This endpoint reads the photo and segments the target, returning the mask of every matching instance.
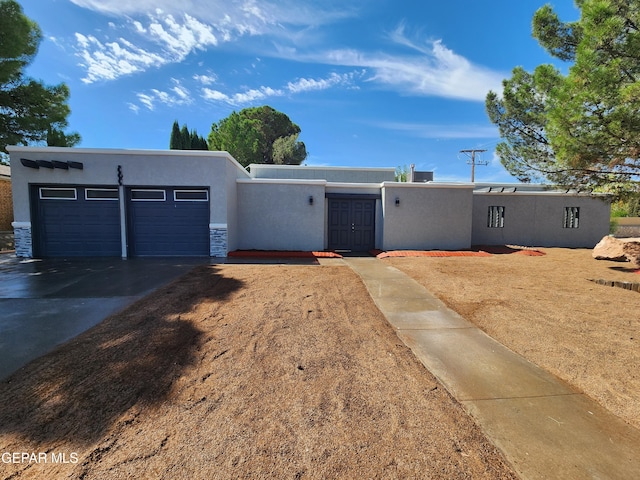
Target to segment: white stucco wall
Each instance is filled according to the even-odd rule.
[[[473,224],[472,243],[478,245],[511,244],[529,246],[548,246],[580,248],[592,248],[604,236],[608,234],[609,227],[610,205],[609,201],[600,197],[593,197],[586,195],[567,194],[546,192],[500,193],[476,193],[473,198]],[[504,228],[488,228],[488,210],[490,206],[505,206]],[[579,228],[563,228],[564,207],[580,207]]]
[[[383,250],[414,249],[458,249],[469,248],[471,244],[471,228],[472,184],[429,184],[384,182],[382,190],[383,219],[382,246]],[[396,197],[400,202],[396,206]]]
[[[256,180],[238,180],[237,190],[238,194],[238,249],[313,251],[323,250],[325,221],[325,181],[319,180],[296,181],[292,180]],[[309,205],[309,197],[313,197],[313,205]]]

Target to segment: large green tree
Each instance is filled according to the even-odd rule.
[[[581,14],[579,21],[562,22],[550,6],[544,6],[535,13],[533,20],[533,35],[552,56],[569,64],[567,75],[552,65],[540,65],[531,74],[518,66],[510,79],[504,80],[502,96],[490,91],[485,102],[490,120],[497,125],[504,141],[498,145],[497,151],[504,166],[522,181],[541,179],[565,186],[588,190],[600,189],[622,196],[638,191],[640,176],[640,0],[575,0]]]
[[[65,134],[64,129],[68,126],[67,118],[70,112],[68,104],[69,90],[65,84],[49,86],[25,76],[24,70],[35,58],[42,36],[41,32],[37,24],[25,16],[20,5],[12,0],[0,0],[0,152],[6,152],[6,145],[40,143],[53,138],[50,132],[54,132],[55,143],[73,146],[81,140],[77,133]]]
[[[227,151],[244,166],[254,163],[273,164],[300,164],[308,156],[304,142],[297,141],[301,128],[291,121],[287,115],[268,106],[245,108],[239,112],[233,112],[227,117],[218,122],[213,124],[208,139],[209,149]]]

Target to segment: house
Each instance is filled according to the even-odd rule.
[[[512,244],[544,246],[592,247],[608,232],[610,207],[607,199],[573,192],[547,191],[538,186],[426,182],[395,183],[394,169],[263,165],[251,165],[247,171],[226,152],[161,150],[127,150],[42,147],[10,147],[15,218],[13,223],[17,256],[28,257],[100,256],[225,256],[232,250],[330,250],[465,249],[474,244]]]

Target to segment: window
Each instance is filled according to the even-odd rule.
[[[505,206],[489,206],[488,211],[488,222],[487,226],[490,228],[504,228],[504,218]]]
[[[565,207],[564,210],[563,228],[579,228],[579,219],[580,207]]]
[[[139,189],[131,189],[131,201],[166,201],[166,195],[165,190]]]
[[[118,189],[94,188],[85,188],[85,196],[86,200],[118,200]]]
[[[40,187],[39,190],[39,198],[42,199],[70,200],[77,200],[77,193],[75,188],[62,188],[44,187]]]
[[[208,190],[174,190],[174,201],[208,201]]]

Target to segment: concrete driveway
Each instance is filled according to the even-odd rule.
[[[12,255],[2,254],[0,258],[0,381],[30,361],[52,350],[57,346],[95,325],[105,318],[171,281],[199,264],[209,264],[209,258],[118,259],[57,259],[43,260],[19,259]]]

